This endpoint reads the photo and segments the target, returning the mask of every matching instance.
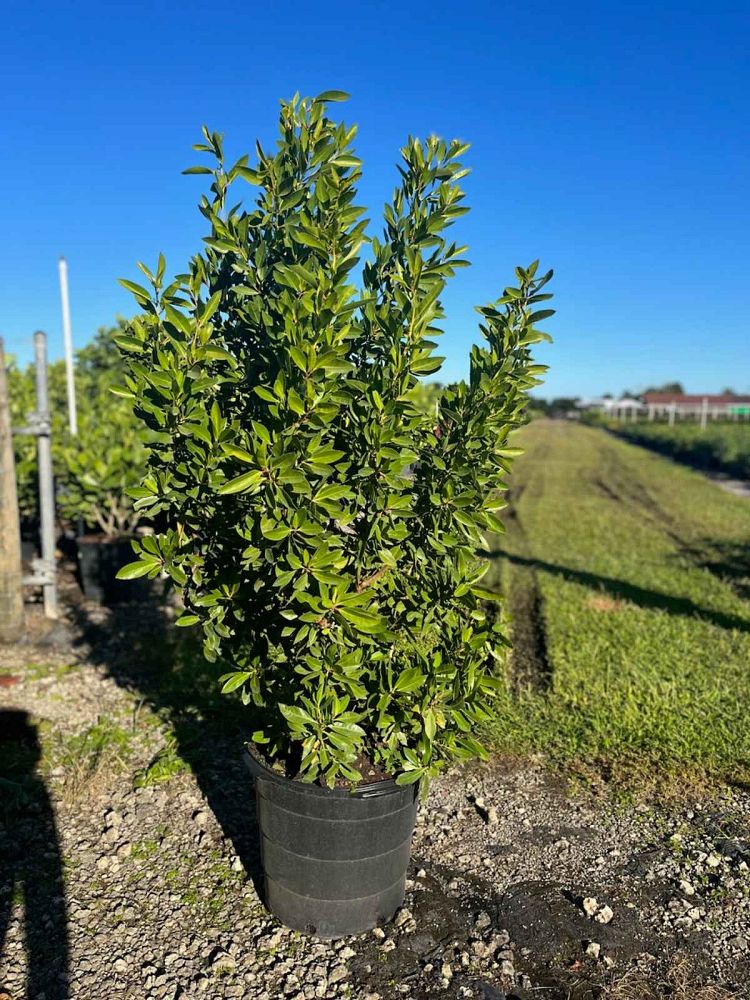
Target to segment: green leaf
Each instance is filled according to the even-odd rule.
[[[144,576],[155,569],[161,562],[153,560],[140,560],[128,564],[121,568],[116,574],[116,578],[120,580],[132,580]]]
[[[320,94],[314,99],[315,103],[332,102],[344,102],[350,99],[350,94],[340,90],[328,90]]]
[[[230,693],[236,690],[252,678],[252,673],[248,671],[238,671],[226,674],[219,678],[222,685],[221,691],[225,694]]]
[[[244,166],[236,166],[235,171],[241,178],[254,185],[258,185],[261,184],[261,179],[258,171]]]
[[[141,353],[143,350],[145,345],[139,340],[132,336],[121,335],[114,337],[114,342],[123,350],[135,353]],[[121,389],[118,394],[124,394]]]
[[[540,322],[554,315],[557,310],[551,309],[544,309],[533,313],[529,316],[527,321],[530,325],[534,325],[535,323]]]
[[[140,300],[151,301],[151,294],[149,290],[136,283],[126,279],[118,279],[119,284],[127,290],[129,291]]]
[[[349,487],[342,485],[332,484],[321,487],[313,497],[313,500],[318,503],[329,501],[335,501],[351,495],[351,491]]]
[[[408,668],[401,672],[398,677],[394,686],[394,691],[405,693],[409,693],[415,691],[421,687],[425,678],[424,674],[418,668]]]
[[[379,616],[366,612],[350,608],[342,608],[338,611],[344,619],[355,627],[357,630],[366,634],[376,634],[385,631],[385,624]]]
[[[264,443],[270,446],[271,444],[271,436],[267,428],[261,422],[254,420],[251,423],[254,434]]]
[[[174,622],[177,627],[187,627],[198,623],[200,620],[198,616],[194,614],[184,614]]]
[[[224,453],[241,461],[250,464],[256,464],[256,460],[254,456],[246,450],[230,444],[222,444],[221,447]]]
[[[231,362],[235,362],[234,356],[226,350],[217,346],[210,345],[204,349],[204,356],[209,360],[221,360]]]
[[[483,600],[490,601],[499,601],[503,599],[503,594],[478,586],[471,587],[471,592],[476,596]]]
[[[424,773],[422,769],[415,769],[413,770],[405,771],[399,774],[395,779],[397,785],[402,786],[415,783],[421,779]]]
[[[232,479],[219,488],[216,492],[221,495],[227,495],[248,492],[257,488],[260,484],[263,478],[263,473],[259,470],[254,470]]]
[[[263,386],[255,386],[254,391],[258,397],[265,401],[273,403],[277,403],[278,399],[270,390]]]

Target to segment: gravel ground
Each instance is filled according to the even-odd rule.
[[[0,790],[0,1000],[92,1000],[205,998],[389,1000],[396,997],[501,998],[695,998],[750,997],[750,795],[740,790],[667,807],[616,805],[607,796],[571,791],[538,763],[498,761],[453,772],[433,784],[418,819],[406,903],[393,924],[358,938],[323,943],[280,927],[262,907],[252,788],[238,751],[236,731],[213,718],[209,705],[166,699],[149,673],[154,611],[134,606],[111,613],[72,602],[69,626],[58,626],[46,644],[44,622],[30,615],[32,641],[0,651],[0,726],[23,718],[9,710],[25,710],[40,747],[18,760]]]

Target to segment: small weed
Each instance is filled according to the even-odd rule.
[[[148,838],[141,841],[133,843],[131,854],[131,858],[141,861],[147,860],[155,855],[158,851],[160,846],[160,842],[152,838]]]
[[[137,771],[134,777],[134,788],[146,787],[171,780],[173,778],[190,770],[189,764],[179,753],[174,735],[170,735],[167,740],[166,745],[160,750],[146,767]]]
[[[95,724],[82,732],[64,740],[56,753],[50,754],[67,771],[63,797],[67,802],[76,801],[84,795],[95,798],[109,782],[112,776],[121,770],[130,753],[132,735],[107,716],[100,716]]]

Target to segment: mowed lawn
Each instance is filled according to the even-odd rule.
[[[750,781],[750,502],[724,493],[696,473],[596,429],[567,422],[535,421],[521,432],[518,442],[527,450],[514,466],[507,534],[491,541],[493,561],[487,583],[504,591],[517,647],[511,665],[508,691],[499,704],[492,738],[499,750],[512,753],[543,752],[552,761],[632,787],[666,789],[704,779],[729,783]]]

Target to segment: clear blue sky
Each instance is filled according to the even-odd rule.
[[[750,281],[750,6],[745,2],[586,3],[362,2],[231,4],[180,2],[102,4],[82,0],[77,5],[45,2],[5,9],[0,64],[0,214],[0,328],[9,349],[26,358],[34,328],[49,331],[53,357],[62,350],[56,264],[61,253],[69,260],[74,339],[80,347],[98,327],[133,309],[115,279],[136,276],[136,259],[152,262],[163,249],[170,270],[181,270],[205,231],[196,204],[205,178],[181,176],[202,123],[225,132],[229,152],[252,150],[254,138],[272,139],[279,97],[337,88],[352,93],[350,104],[333,107],[361,127],[358,148],[366,169],[361,198],[375,220],[393,185],[398,148],[408,133],[458,136],[471,142],[467,188],[473,212],[454,227],[475,266],[459,273],[446,299],[445,378],[462,376],[476,327],[472,306],[497,297],[515,265],[538,257],[555,268],[558,315],[549,325],[556,343],[540,353],[551,368],[544,395],[591,394],[681,378],[689,391],[750,390],[750,327],[747,310]]]

